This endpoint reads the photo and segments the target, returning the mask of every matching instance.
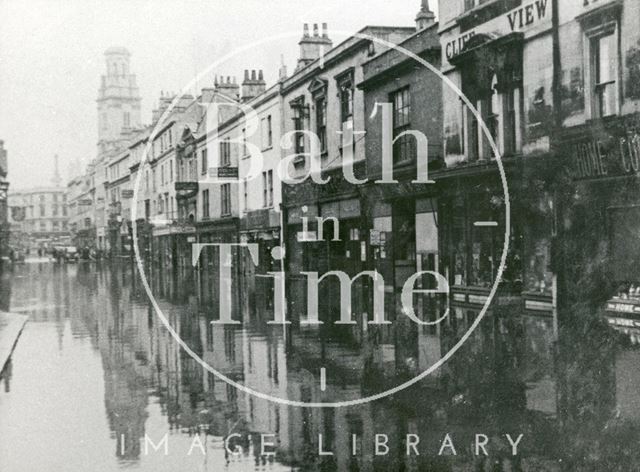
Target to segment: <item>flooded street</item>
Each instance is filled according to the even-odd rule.
[[[214,376],[178,347],[150,307],[128,265],[66,264],[40,263],[20,266],[2,280],[2,292],[12,311],[29,315],[29,320],[0,385],[0,468],[3,472],[47,470],[82,471],[111,471],[130,469],[146,471],[357,470],[497,471],[634,470],[640,433],[640,359],[634,327],[620,333],[609,328],[604,318],[556,335],[552,318],[521,313],[489,314],[462,349],[448,363],[419,384],[389,398],[354,407],[331,409],[292,408],[247,395]],[[353,339],[339,339],[330,332],[308,332],[295,328],[284,333],[279,325],[269,329],[255,323],[214,328],[191,297],[180,303],[160,300],[164,313],[192,350],[229,378],[275,396],[305,401],[348,398],[376,392],[393,385],[447,351],[477,314],[467,307],[458,307],[440,330],[423,330],[398,340],[399,329],[356,351]],[[327,365],[326,389],[321,389],[318,374],[319,365]],[[386,435],[385,445],[376,448],[376,434]],[[489,440],[478,450],[478,435]],[[512,443],[522,434],[514,457]],[[261,447],[276,457],[261,455]],[[446,436],[452,443],[443,447]]]

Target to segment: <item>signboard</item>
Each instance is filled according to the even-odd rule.
[[[375,229],[370,231],[370,245],[373,246],[381,246],[382,244],[382,235],[381,231],[375,230]]]
[[[607,311],[615,312],[620,313],[627,313],[631,314],[636,313],[640,313],[640,304],[634,304],[615,301],[607,302]]]
[[[317,232],[315,231],[299,231],[297,234],[297,238],[298,242],[316,242],[317,240]]]
[[[640,175],[640,115],[633,115],[613,121],[601,122],[594,126],[586,125],[573,128],[564,133],[560,139],[565,152],[569,156],[571,172],[575,180],[585,180],[613,176]]]
[[[517,32],[525,32],[538,33],[551,26],[551,0],[534,0],[479,24],[473,28],[445,41],[444,50],[446,58],[450,61],[462,52],[467,42],[477,34],[491,34],[504,35]],[[471,12],[466,20],[470,22],[476,17],[482,18],[481,11]],[[490,3],[484,8],[491,8]],[[462,18],[458,23],[465,22]]]
[[[223,178],[238,179],[238,167],[232,167],[229,166],[225,167],[209,168],[209,177],[216,178]]]
[[[121,194],[122,198],[126,199],[130,199],[133,198],[134,194],[134,191],[129,189],[125,189],[127,190],[122,190]]]
[[[178,191],[189,191],[189,192],[198,190],[198,183],[196,182],[176,182],[175,185],[175,190]]]
[[[83,199],[78,201],[78,206],[89,206],[93,205],[93,200],[89,199]]]
[[[190,182],[175,182],[175,189],[177,193],[176,198],[181,199],[189,198],[195,196],[198,192],[199,186],[198,182],[194,182],[188,181]]]

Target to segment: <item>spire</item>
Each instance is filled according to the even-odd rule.
[[[56,187],[60,187],[62,183],[62,179],[59,170],[59,159],[58,154],[54,155],[54,174],[52,180],[52,184]]]
[[[416,27],[418,31],[425,29],[429,27],[435,23],[435,15],[430,9],[428,0],[421,0],[421,8],[416,18]]]

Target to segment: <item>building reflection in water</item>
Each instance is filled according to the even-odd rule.
[[[604,465],[633,464],[640,427],[638,350],[628,331],[611,329],[604,318],[556,334],[553,318],[515,309],[508,305],[491,310],[458,353],[426,380],[388,398],[355,407],[331,409],[292,408],[246,395],[206,370],[179,347],[150,308],[135,276],[128,267],[102,268],[87,264],[75,266],[35,265],[16,269],[9,288],[4,277],[1,294],[11,297],[11,309],[28,314],[32,323],[47,323],[55,329],[61,350],[68,323],[73,338],[88,339],[100,357],[104,381],[104,400],[113,453],[121,464],[143,463],[145,434],[167,431],[171,438],[191,439],[198,434],[225,464],[268,464],[311,470],[583,470]],[[423,371],[456,344],[479,314],[479,308],[470,304],[453,305],[450,317],[438,327],[417,327],[401,322],[380,328],[359,324],[346,331],[327,324],[313,329],[294,323],[287,327],[265,324],[273,315],[273,294],[266,279],[258,277],[240,305],[242,325],[211,325],[216,314],[197,305],[194,294],[158,301],[173,327],[194,352],[228,378],[272,396],[306,402],[347,400],[384,391]],[[276,460],[260,456],[260,435],[274,435]],[[241,435],[236,442],[244,451],[240,459],[225,452],[222,439],[233,433]],[[473,448],[476,433],[488,435],[490,457],[475,456]],[[387,434],[389,454],[375,456],[375,434]],[[457,455],[437,455],[446,433],[453,439]],[[406,454],[408,433],[419,436],[419,456]],[[504,434],[525,435],[516,458]],[[326,390],[321,389],[319,373],[323,366],[327,372]],[[322,435],[322,450],[334,452],[330,457],[318,455]],[[17,364],[12,375],[26,375]],[[2,388],[9,389],[9,377]]]

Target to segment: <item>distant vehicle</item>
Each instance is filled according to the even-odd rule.
[[[79,259],[79,254],[77,248],[74,246],[68,246],[64,248],[63,256],[64,258],[67,262],[77,262]]]

